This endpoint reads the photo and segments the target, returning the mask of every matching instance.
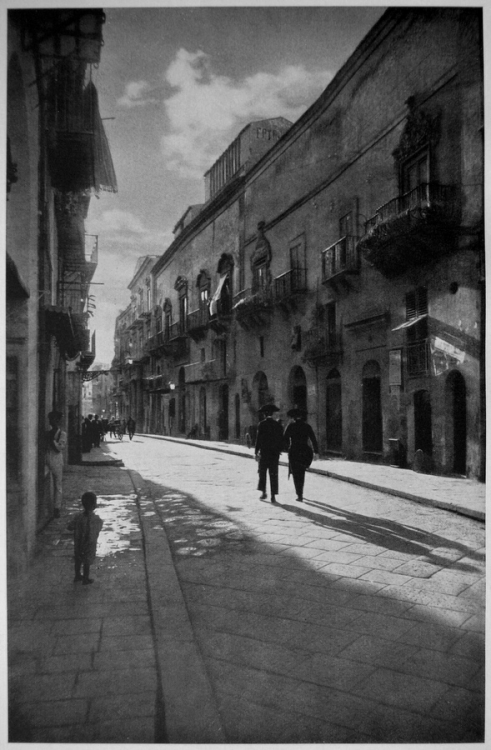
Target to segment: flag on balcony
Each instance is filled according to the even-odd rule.
[[[226,274],[221,277],[217,288],[209,304],[210,316],[216,315],[218,311],[218,304],[220,300],[225,283],[228,279],[228,275]]]

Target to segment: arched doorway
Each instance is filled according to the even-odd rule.
[[[295,366],[290,372],[288,388],[289,401],[291,406],[295,406],[306,411],[307,411],[307,383],[304,371],[301,366]]]
[[[446,438],[450,449],[449,463],[454,473],[465,475],[467,472],[467,425],[466,402],[466,385],[465,380],[461,373],[457,371],[453,371],[448,376],[446,382],[446,421],[448,426]]]
[[[240,440],[241,434],[240,411],[240,398],[239,394],[235,394],[235,438]]]
[[[178,383],[179,393],[178,401],[179,405],[179,432],[184,433],[186,432],[186,409],[185,386],[185,371],[183,367],[179,371]]]
[[[201,386],[199,396],[199,429],[200,435],[207,435],[207,409],[206,388]]]
[[[338,452],[342,450],[342,412],[341,389],[341,379],[338,370],[334,369],[328,375],[326,381],[326,449]]]
[[[227,384],[220,385],[219,394],[219,411],[218,420],[219,440],[227,440],[229,436],[229,389]]]
[[[432,420],[430,395],[427,390],[420,390],[414,393],[414,451],[422,450],[424,454],[431,456],[433,451],[432,438]]]
[[[383,445],[382,430],[381,394],[380,373],[380,366],[376,361],[372,360],[365,364],[362,373],[362,442],[363,450],[367,452],[382,452]]]

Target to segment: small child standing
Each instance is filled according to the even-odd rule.
[[[74,531],[75,582],[80,581],[85,585],[93,583],[93,579],[89,578],[90,566],[95,560],[98,537],[103,524],[101,518],[94,511],[97,505],[97,497],[94,493],[89,491],[82,495],[81,500],[84,510],[76,515],[67,525],[67,529]],[[83,575],[80,573],[83,565]]]

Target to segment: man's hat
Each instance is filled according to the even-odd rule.
[[[272,414],[272,413],[280,411],[278,407],[273,404],[264,404],[258,411],[259,414]]]
[[[297,408],[299,407],[294,407],[287,412],[287,416],[291,418],[306,418],[307,416],[307,411],[303,409]]]

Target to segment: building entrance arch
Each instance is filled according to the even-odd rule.
[[[294,366],[290,372],[288,384],[288,395],[290,406],[299,408],[307,412],[307,380],[303,368],[299,366]]]

